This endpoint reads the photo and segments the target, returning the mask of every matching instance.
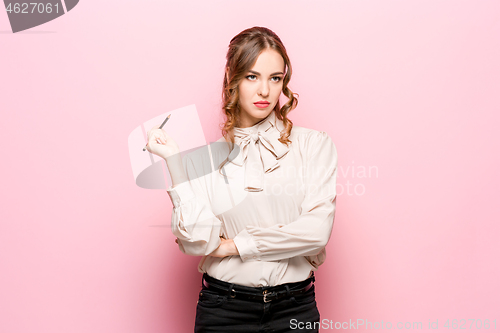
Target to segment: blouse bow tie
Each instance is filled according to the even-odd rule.
[[[246,162],[245,179],[245,191],[263,191],[262,185],[264,173],[269,173],[279,167],[279,160],[288,153],[289,148],[278,140],[281,134],[276,127],[275,122],[274,112],[262,122],[249,128],[234,128],[235,143],[239,145],[240,151],[239,155],[231,162],[241,167]]]

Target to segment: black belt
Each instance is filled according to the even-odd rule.
[[[235,298],[258,301],[261,301],[265,303],[285,297],[290,297],[303,294],[313,287],[315,279],[314,275],[304,281],[295,283],[288,283],[277,286],[271,287],[252,288],[250,287],[241,286],[216,279],[204,273],[202,280],[204,286],[208,288],[214,288],[226,292],[231,298]]]

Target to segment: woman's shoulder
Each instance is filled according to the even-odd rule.
[[[293,143],[294,139],[298,143],[304,144],[305,143],[320,143],[326,141],[331,141],[331,139],[327,132],[299,126],[293,125],[290,135],[290,139]]]
[[[291,134],[296,134],[294,135],[298,136],[310,135],[314,133],[319,133],[320,131],[314,129],[293,125],[291,132]]]
[[[307,161],[313,160],[319,164],[332,163],[336,163],[337,157],[337,150],[333,141],[327,132],[298,126],[293,126],[290,137],[292,142],[291,146]]]

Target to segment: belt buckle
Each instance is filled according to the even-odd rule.
[[[277,293],[273,292],[269,292],[268,290],[265,290],[263,293],[263,299],[264,303],[272,302],[270,301],[272,300],[268,300],[267,297],[269,296],[273,296]]]

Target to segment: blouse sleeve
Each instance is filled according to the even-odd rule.
[[[171,228],[173,233],[178,239],[179,249],[186,254],[196,256],[204,256],[209,254],[215,250],[221,243],[220,235],[222,234],[222,223],[213,213],[210,206],[206,181],[211,173],[203,172],[209,159],[192,157],[197,161],[193,161],[190,155],[186,155],[183,160],[184,167],[189,181],[179,184],[174,187],[170,187],[167,191],[173,204],[173,209],[171,219]]]
[[[329,240],[332,231],[335,213],[336,200],[337,154],[335,145],[326,132],[312,132],[305,147],[306,151],[305,166],[305,197],[301,205],[301,214],[298,219],[288,224],[279,224],[266,228],[255,226],[248,226],[237,235],[233,239],[243,262],[250,258],[267,261],[279,260],[299,256],[314,256],[324,254],[324,249]]]

